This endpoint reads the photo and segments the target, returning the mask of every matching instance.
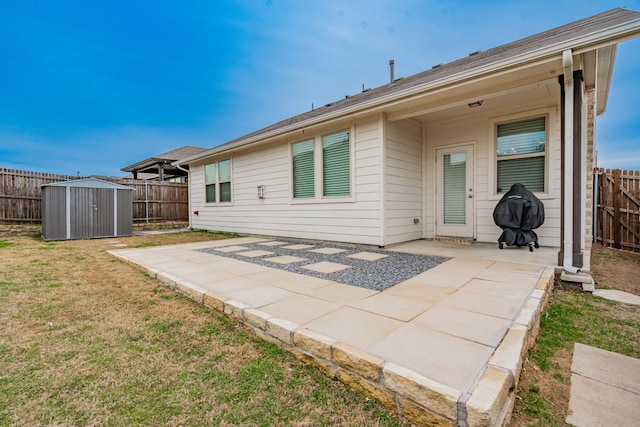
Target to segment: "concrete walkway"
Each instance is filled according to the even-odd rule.
[[[578,427],[597,427],[609,425],[621,427],[635,427],[640,426],[640,360],[612,352],[576,343],[573,354],[569,409],[566,422]],[[626,292],[615,290],[595,290],[592,295],[619,302],[640,306],[640,297]]]
[[[573,355],[569,412],[566,422],[578,427],[598,427],[605,426],[628,427],[636,427],[640,425],[640,360],[615,353],[576,343]]]
[[[166,285],[198,302],[227,313],[247,325],[260,337],[278,343],[302,360],[316,366],[325,373],[376,399],[417,425],[484,426],[500,425],[509,416],[514,400],[514,391],[526,353],[539,329],[539,316],[548,298],[548,291],[553,282],[554,268],[532,263],[526,248],[518,256],[529,263],[506,262],[476,258],[455,258],[381,292],[356,287],[198,251],[198,249],[215,247],[243,254],[243,244],[263,243],[265,248],[259,256],[266,256],[275,239],[244,237],[235,239],[169,246],[110,251],[113,255],[142,268]],[[323,245],[319,241],[317,246],[300,248],[302,258],[305,250],[318,250]],[[247,251],[247,256],[257,256],[255,251]]]

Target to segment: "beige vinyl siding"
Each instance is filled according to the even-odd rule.
[[[386,245],[422,238],[422,207],[423,199],[422,176],[422,128],[418,123],[407,120],[396,122],[390,122],[386,123],[385,176],[386,181],[385,194],[385,241]],[[418,225],[414,223],[414,219],[419,219]]]
[[[217,159],[208,159],[202,163],[191,165],[192,193],[192,210],[199,210],[199,216],[193,216],[193,228],[252,234],[349,242],[379,245],[382,239],[380,235],[380,198],[378,164],[380,148],[377,139],[377,120],[357,122],[351,127],[341,126],[321,134],[348,129],[352,131],[354,195],[347,201],[330,200],[326,201],[301,202],[292,198],[291,150],[290,144],[296,140],[283,140],[259,148],[239,151],[231,155],[233,168],[232,175],[233,201],[231,206],[213,206],[204,204],[204,189],[203,164]],[[258,198],[257,185],[266,186],[266,198]]]
[[[427,171],[425,179],[425,233],[427,238],[435,237],[435,186],[436,182],[435,169],[435,149],[460,144],[475,143],[474,199],[475,203],[475,239],[480,242],[496,242],[502,230],[493,223],[493,211],[502,194],[497,194],[492,190],[496,180],[491,175],[495,173],[495,142],[490,128],[495,117],[514,113],[505,106],[505,110],[489,112],[492,115],[478,115],[467,117],[463,120],[453,120],[437,123],[429,123],[426,127],[426,157]],[[545,107],[544,111],[549,115],[549,119],[546,179],[550,180],[545,194],[538,194],[545,207],[545,222],[539,229],[535,230],[539,237],[539,243],[543,246],[560,246],[560,133],[557,109]],[[526,116],[528,111],[522,111],[521,115]]]

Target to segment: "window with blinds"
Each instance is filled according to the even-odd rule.
[[[231,160],[225,160],[218,163],[219,174],[218,179],[219,179],[220,195],[220,202],[231,202]]]
[[[339,133],[322,137],[323,152],[323,196],[327,197],[336,196],[346,196],[350,195],[350,174],[349,141],[349,131]]]
[[[518,183],[524,184],[531,191],[543,192],[545,188],[546,164],[545,158],[546,154],[546,119],[545,116],[497,125],[497,138],[496,142],[497,168],[496,190],[499,194],[508,191],[513,184]]]
[[[205,176],[205,199],[207,203],[226,202],[231,202],[231,160],[226,160],[215,163],[208,164],[204,166]]]
[[[208,203],[216,203],[216,186],[217,178],[216,180],[217,172],[217,167],[216,163],[205,165],[205,179],[206,201]]]
[[[351,196],[351,162],[350,131],[343,131],[337,133],[314,138],[306,141],[302,141],[291,145],[292,166],[292,194],[294,199],[311,199],[318,202],[321,197],[326,198]]]
[[[292,145],[293,185],[293,198],[313,198],[315,195],[314,139],[301,142]]]

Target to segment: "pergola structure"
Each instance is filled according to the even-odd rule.
[[[148,174],[150,180],[165,181],[177,177],[187,177],[189,173],[182,169],[171,165],[172,163],[191,156],[196,155],[206,150],[205,148],[192,146],[185,146],[151,157],[121,169],[122,171],[131,173],[134,179],[141,178],[140,174]]]

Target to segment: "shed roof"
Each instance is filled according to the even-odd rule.
[[[84,178],[82,179],[78,179],[66,181],[62,181],[54,183],[44,184],[40,187],[65,187],[88,188],[106,188],[111,189],[130,190],[134,189],[120,184],[102,180],[97,178]]]
[[[455,81],[461,81],[518,64],[534,61],[539,58],[560,54],[567,49],[593,49],[617,43],[621,37],[634,37],[640,33],[640,13],[621,8],[617,8],[488,50],[478,52],[447,64],[439,64],[426,71],[371,89],[281,121],[254,132],[186,158],[177,163],[184,164],[231,149],[256,142],[301,127],[319,123],[339,116],[366,110],[413,94],[417,91],[440,87]]]

